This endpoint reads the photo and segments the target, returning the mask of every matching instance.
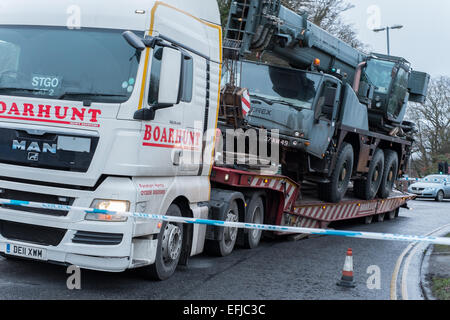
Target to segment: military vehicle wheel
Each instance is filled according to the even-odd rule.
[[[379,190],[382,181],[384,169],[384,162],[385,160],[384,153],[381,149],[377,149],[375,153],[371,162],[368,174],[366,180],[361,180],[355,181],[354,186],[354,192],[356,196],[364,200],[373,200],[376,196]]]
[[[330,178],[330,183],[326,184],[323,184],[319,187],[322,188],[320,193],[324,198],[323,200],[328,202],[337,203],[341,201],[344,197],[348,189],[349,183],[353,172],[354,156],[354,151],[352,145],[344,143],[339,153],[336,165]]]
[[[444,199],[444,192],[441,190],[440,190],[437,195],[435,200],[438,202],[442,202]]]
[[[220,229],[222,233],[221,240],[207,240],[205,244],[205,250],[208,254],[216,256],[223,257],[230,255],[233,251],[236,243],[238,232],[238,228],[222,227]],[[229,205],[225,221],[230,222],[239,222],[239,210],[238,205],[236,201],[232,201]]]
[[[250,202],[248,206],[248,211],[250,215],[248,222],[255,224],[264,224],[264,203],[261,197],[258,196],[253,198]],[[244,247],[247,249],[252,249],[257,248],[260,242],[262,235],[262,230],[248,230],[248,233],[244,234]]]
[[[156,256],[156,260],[154,264],[143,269],[143,270],[150,279],[161,281],[168,279],[175,273],[181,255],[183,243],[184,230],[183,224],[180,223],[164,222],[162,226],[160,234],[158,236],[158,243]],[[167,216],[182,216],[181,209],[176,204],[172,204],[167,211]]]
[[[391,150],[385,150],[384,153],[385,157],[384,170],[380,188],[378,193],[379,197],[383,199],[387,199],[394,188],[394,184],[397,178],[398,174],[398,169],[399,163],[398,156],[396,152]]]

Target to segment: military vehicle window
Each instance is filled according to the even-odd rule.
[[[311,109],[318,90],[322,77],[323,76],[293,69],[283,68],[251,63],[243,63],[243,67],[241,77],[241,87],[248,88],[251,96],[257,99],[258,97],[272,103],[278,103],[290,106],[307,109]]]
[[[393,85],[391,98],[389,100],[388,108],[388,112],[391,116],[396,117],[400,114],[403,108],[405,101],[406,96],[408,89],[408,84],[409,76],[408,72],[401,68],[400,68],[397,74],[396,80],[394,81]]]
[[[325,82],[323,86],[320,98],[319,99],[319,103],[318,107],[321,111],[321,115],[327,119],[328,120],[332,121],[333,119],[335,101],[336,101],[337,88],[337,84],[335,83],[329,82]]]
[[[365,77],[368,81],[368,82],[376,87],[375,90],[377,93],[384,94],[388,94],[391,85],[392,79],[392,73],[395,63],[387,61],[377,60],[372,59],[367,62],[367,65],[365,71]]]
[[[154,50],[152,61],[150,77],[150,81],[148,101],[149,105],[156,105],[158,102],[159,91],[159,87],[161,71],[162,58],[163,52],[163,48],[157,46]],[[188,60],[184,60],[183,67],[182,75],[183,89],[181,101],[190,103],[192,101],[193,91],[193,58]]]

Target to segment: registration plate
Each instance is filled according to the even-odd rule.
[[[8,255],[14,256],[31,259],[38,260],[46,261],[47,259],[47,252],[45,249],[41,249],[32,247],[25,246],[13,244],[6,244],[6,248],[5,253]]]

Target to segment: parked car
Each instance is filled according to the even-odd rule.
[[[416,195],[421,198],[430,198],[440,202],[447,198],[448,200],[450,197],[450,175],[431,175],[426,177],[419,182],[413,184],[408,188],[408,192]]]

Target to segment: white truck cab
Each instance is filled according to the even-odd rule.
[[[0,11],[0,198],[97,208],[207,218],[208,208],[197,205],[210,199],[211,150],[214,143],[214,133],[217,123],[222,52],[220,18],[216,0],[132,0],[128,1],[84,0],[2,0]],[[72,264],[88,269],[118,272],[131,268],[146,267],[154,278],[165,279],[171,275],[179,262],[203,251],[205,226],[185,226],[134,219],[119,219],[76,211],[64,212],[2,206],[0,210],[0,253],[64,264]]]

